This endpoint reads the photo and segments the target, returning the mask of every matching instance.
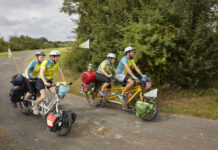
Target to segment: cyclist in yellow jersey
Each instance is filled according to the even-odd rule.
[[[53,50],[49,53],[50,57],[42,62],[41,66],[40,73],[38,76],[38,78],[36,84],[37,89],[40,91],[40,96],[37,100],[36,104],[33,108],[33,112],[34,114],[38,114],[39,113],[38,108],[39,104],[46,98],[46,92],[45,87],[47,87],[52,94],[55,95],[56,93],[55,87],[52,86],[52,82],[54,75],[54,74],[57,70],[59,72],[61,77],[64,83],[65,81],[65,79],[59,59],[61,55],[59,51]]]
[[[111,84],[112,72],[116,72],[116,70],[114,64],[116,60],[116,55],[112,53],[110,53],[107,55],[107,59],[102,62],[98,68],[96,72],[96,79],[97,79],[102,82],[104,82],[104,83],[101,90],[99,90],[99,92],[101,95],[102,96],[106,96],[105,92],[104,94],[104,89],[108,87],[109,89],[111,86]]]
[[[28,66],[25,71],[25,76],[27,80],[27,82],[25,82],[27,86],[27,93],[24,98],[24,100],[26,100],[30,97],[32,92],[36,89],[35,86],[35,82],[37,78],[37,76],[40,71],[40,67],[42,62],[43,62],[45,54],[43,51],[37,51],[35,55],[36,56],[36,60],[32,60]]]

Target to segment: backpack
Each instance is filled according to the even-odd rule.
[[[24,84],[25,80],[25,77],[21,74],[16,74],[12,76],[11,83],[15,86],[24,86],[25,82]]]
[[[10,100],[14,102],[15,103],[22,101],[23,101],[25,92],[25,89],[23,87],[19,86],[14,86],[10,89],[9,96]]]

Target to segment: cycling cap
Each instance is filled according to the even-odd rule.
[[[112,53],[109,53],[107,56],[107,58],[116,58],[116,55]]]

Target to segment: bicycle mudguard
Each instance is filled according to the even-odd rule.
[[[157,96],[158,89],[154,89],[154,90],[147,92],[143,95],[146,97],[149,97],[156,98]]]

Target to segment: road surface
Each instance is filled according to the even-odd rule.
[[[72,110],[77,113],[77,119],[70,132],[66,137],[58,137],[56,134],[49,131],[44,120],[39,116],[31,115],[27,116],[20,113],[19,109],[14,109],[10,104],[8,98],[9,90],[12,86],[9,81],[13,74],[17,73],[16,68],[12,60],[3,57],[0,61],[0,81],[1,85],[0,94],[0,125],[4,127],[8,131],[10,135],[18,139],[19,143],[24,144],[31,149],[40,150],[103,150],[166,150],[218,150],[218,121],[209,120],[203,119],[166,114],[159,114],[155,120],[150,122],[145,122],[135,116],[134,112],[126,112],[121,110],[118,106],[107,105],[97,108],[90,107],[84,98],[68,94],[63,101],[64,106]],[[35,52],[26,52],[24,53],[16,54],[15,57],[20,68],[24,73],[25,60]]]

